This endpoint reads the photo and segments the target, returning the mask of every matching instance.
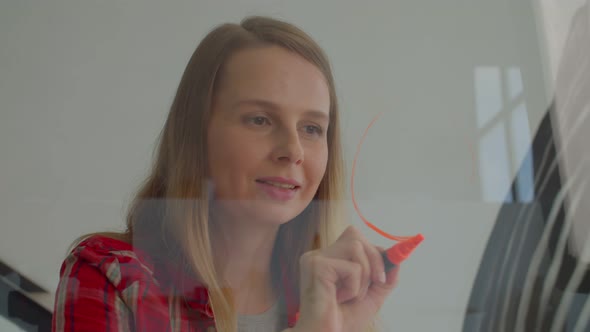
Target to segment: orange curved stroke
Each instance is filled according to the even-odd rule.
[[[363,134],[357,148],[353,162],[352,168],[351,179],[351,194],[353,203],[355,210],[359,216],[368,227],[382,236],[389,239],[396,241],[403,241],[408,239],[412,237],[395,236],[388,233],[382,230],[376,226],[364,217],[359,209],[358,204],[355,197],[354,190],[354,179],[357,159],[363,142],[369,130],[382,113],[378,113],[370,123]]]

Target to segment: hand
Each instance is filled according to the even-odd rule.
[[[376,315],[387,297],[395,286],[397,279],[397,267],[385,273],[383,260],[380,254],[383,250],[369,243],[359,231],[351,226],[346,229],[338,239],[330,246],[321,250],[316,250],[305,253],[300,259],[301,277],[301,297],[300,318],[293,330],[300,331],[360,332],[364,330],[373,322]]]

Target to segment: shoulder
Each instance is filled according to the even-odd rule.
[[[128,243],[117,239],[101,235],[92,235],[82,241],[73,248],[62,264],[60,271],[60,277],[78,277],[78,272],[90,269],[107,279],[115,288],[122,289],[126,288],[130,284],[138,280],[153,279],[154,267],[150,258],[144,253],[138,250]]]
[[[143,253],[127,242],[104,236],[93,235],[83,240],[72,249],[62,264],[60,271],[60,278],[55,297],[53,326],[55,331],[91,331],[122,330],[126,324],[132,324],[136,330],[162,331],[167,329],[169,320],[168,289],[164,288],[155,276],[152,260]]]

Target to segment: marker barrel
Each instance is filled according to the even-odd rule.
[[[382,256],[386,272],[392,269],[397,265],[393,263],[388,259],[387,255],[387,251],[385,251],[381,253],[381,257]]]

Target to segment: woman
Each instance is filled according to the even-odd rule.
[[[221,25],[207,35],[194,52],[183,75],[162,133],[153,169],[134,200],[127,218],[127,230],[122,234],[96,234],[84,237],[63,263],[56,297],[53,331],[104,331],[108,330],[173,331],[363,331],[372,329],[374,318],[395,283],[396,269],[385,273],[379,249],[371,244],[354,228],[349,227],[336,238],[342,198],[344,177],[335,86],[329,63],[321,48],[304,32],[287,23],[264,17],[250,17],[241,23]]]

